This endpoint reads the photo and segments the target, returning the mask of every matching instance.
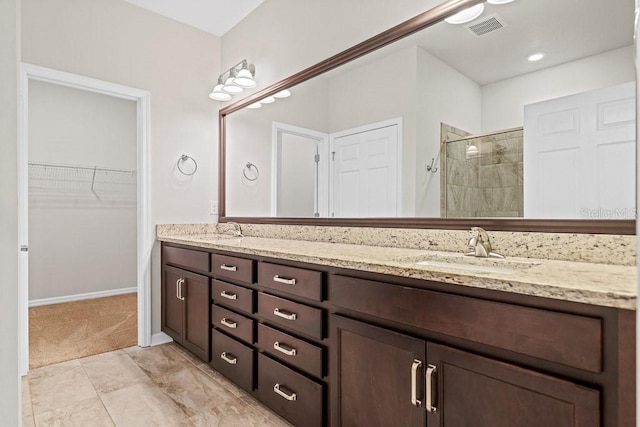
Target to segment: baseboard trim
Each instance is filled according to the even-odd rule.
[[[163,332],[159,332],[161,333],[154,334],[152,335],[151,340],[151,346],[155,346],[168,343],[173,341],[173,339],[169,336]]]
[[[38,299],[29,301],[29,307],[33,307],[54,304],[76,301],[88,299],[107,297],[131,293],[136,293],[138,288],[136,287],[132,287],[128,288],[122,288],[113,290],[103,291],[72,295],[67,296]]]

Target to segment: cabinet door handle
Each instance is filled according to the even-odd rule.
[[[231,354],[224,352],[222,352],[220,356],[222,360],[223,360],[228,363],[233,365],[237,364],[237,357],[236,357]]]
[[[289,279],[278,276],[280,275],[276,275],[273,277],[273,281],[279,283],[290,285],[295,285],[296,283],[296,279],[294,278]]]
[[[417,399],[417,386],[418,380],[417,376],[418,368],[422,367],[422,363],[420,360],[414,359],[411,368],[411,404],[417,407],[421,406],[421,401]]]
[[[296,356],[297,352],[296,348],[285,346],[277,341],[273,343],[273,348],[278,351],[286,355],[291,356]]]
[[[297,397],[296,393],[292,392],[289,394],[282,390],[280,384],[276,383],[273,388],[274,392],[285,399],[289,401],[296,401]]]
[[[433,385],[433,376],[436,372],[436,366],[429,364],[426,371],[426,411],[433,413],[437,412],[436,406],[434,406],[433,401],[432,389]]]
[[[181,278],[176,281],[176,295],[177,299],[182,300],[184,301],[183,290],[182,284],[183,285],[185,281],[185,280]]]
[[[233,272],[237,271],[237,266],[228,265],[224,264],[223,263],[220,267],[221,270],[231,271]]]
[[[288,320],[292,320],[293,321],[297,319],[297,314],[295,313],[291,313],[284,311],[280,310],[279,308],[275,308],[273,312],[274,315],[281,318]]]
[[[226,291],[222,291],[220,294],[221,297],[231,300],[237,300],[237,294],[228,292]]]
[[[236,329],[237,327],[237,322],[229,320],[226,318],[222,318],[220,321],[221,324],[227,327],[232,329]]]

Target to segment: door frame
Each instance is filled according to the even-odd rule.
[[[396,216],[402,216],[403,208],[402,204],[403,198],[403,177],[402,172],[404,147],[403,146],[403,117],[398,117],[390,119],[372,123],[332,133],[329,136],[329,148],[332,159],[330,163],[329,182],[329,212],[335,211],[335,201],[334,184],[335,164],[333,160],[335,153],[335,139],[346,136],[370,131],[395,125],[397,130],[396,161],[397,172],[396,181],[397,194],[396,195],[397,211]]]
[[[151,253],[154,242],[153,229],[150,212],[150,92],[92,78],[26,63],[21,63],[20,70],[19,90],[20,94],[18,152],[17,166],[18,172],[18,232],[20,245],[28,245],[28,88],[29,80],[36,80],[133,101],[137,103],[137,303],[138,345],[144,347],[151,345]],[[29,292],[28,273],[28,259],[20,256],[18,279],[19,293],[18,338],[19,369],[21,377],[27,374],[29,361],[29,337],[28,296]]]
[[[316,206],[313,207],[320,217],[328,217],[329,209],[329,134],[296,126],[274,121],[272,125],[272,146],[271,213],[272,216],[278,217],[277,206],[280,183],[278,172],[280,163],[281,143],[281,138],[282,134],[290,134],[316,140],[318,144],[318,149],[319,161],[317,165],[316,185],[314,189],[315,193]]]

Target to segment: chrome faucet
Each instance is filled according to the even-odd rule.
[[[488,233],[484,229],[480,227],[472,227],[471,230],[474,234],[468,241],[468,247],[473,251],[466,254],[466,255],[471,256],[489,258],[489,257],[496,258],[504,258],[504,256],[500,254],[493,252]]]
[[[244,237],[242,231],[240,224],[235,222],[227,222],[226,224],[231,227],[228,230],[233,232],[235,237]]]

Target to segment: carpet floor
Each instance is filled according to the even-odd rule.
[[[31,369],[133,346],[137,344],[137,292],[115,296],[33,307],[29,308],[29,365]]]

